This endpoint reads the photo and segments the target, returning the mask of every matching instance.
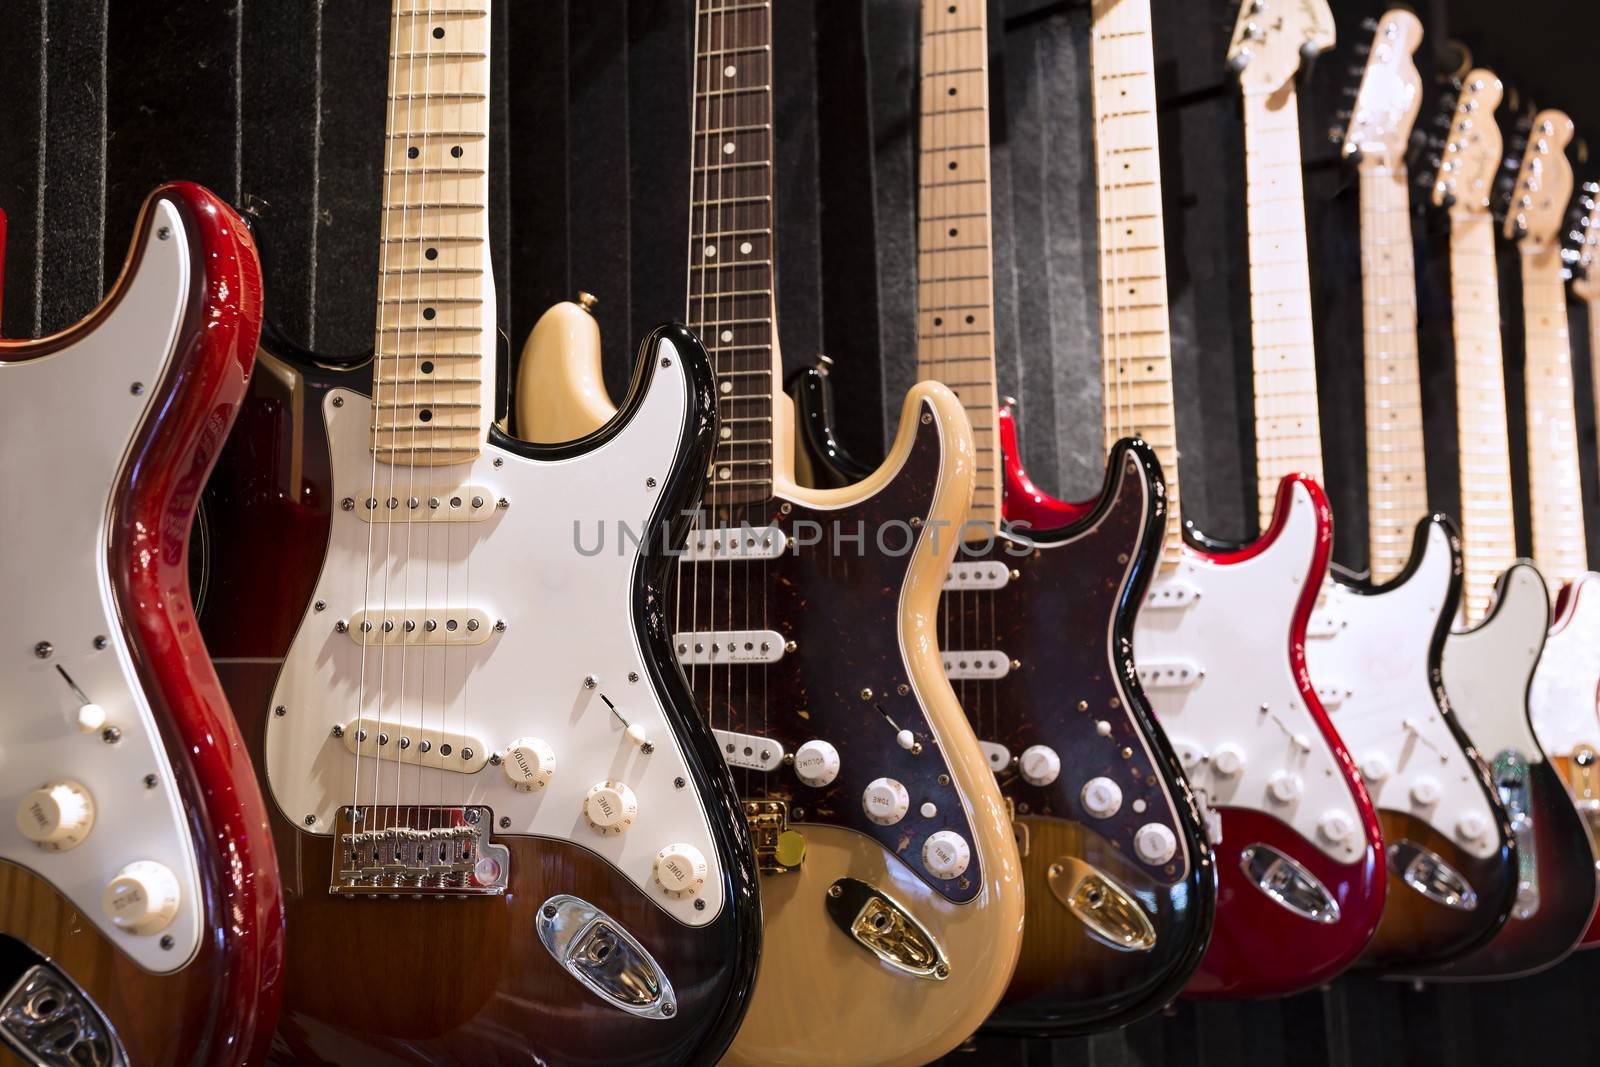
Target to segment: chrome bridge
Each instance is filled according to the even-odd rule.
[[[508,887],[509,849],[489,842],[492,812],[485,806],[441,807],[372,805],[340,808],[335,821],[336,846],[330,893],[341,895],[431,896],[437,897],[503,895]]]

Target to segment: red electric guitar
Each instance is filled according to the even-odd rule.
[[[255,248],[241,221],[222,201],[194,184],[158,188],[144,206],[126,266],[106,300],[80,324],[41,340],[0,342],[0,491],[11,504],[0,517],[0,580],[9,598],[0,622],[7,682],[0,726],[0,872],[0,1064],[244,1064],[260,1060],[276,1021],[284,953],[280,889],[264,801],[190,608],[187,551],[196,502],[245,392],[259,332],[262,287]]]

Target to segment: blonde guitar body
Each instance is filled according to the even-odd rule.
[[[826,740],[841,757],[839,778],[827,789],[804,784],[788,766],[750,773],[746,799],[785,799],[789,826],[804,835],[804,861],[778,874],[762,864],[763,957],[750,1007],[724,1063],[829,1067],[923,1064],[946,1053],[976,1030],[1004,994],[1020,951],[1023,916],[1020,859],[996,781],[946,678],[936,639],[936,605],[971,494],[973,466],[970,430],[958,400],[943,386],[924,382],[908,393],[896,439],[883,465],[857,485],[827,491],[799,487],[793,478],[792,408],[775,404],[773,514],[855,522],[864,512],[869,548],[875,523],[909,519],[920,534],[911,553],[902,557],[795,549],[765,563],[774,598],[792,583],[806,607],[779,618],[813,668],[855,699],[857,675],[879,688],[861,687],[860,711],[825,722],[821,708],[833,696],[812,683],[803,699],[783,696],[789,656],[772,667],[776,698],[768,737],[791,745],[779,722],[807,707],[812,737]],[[576,304],[561,303],[540,319],[524,348],[514,399],[520,435],[544,443],[587,432],[610,416],[601,378],[598,328]],[[851,886],[865,886],[886,898],[937,948],[942,973],[916,974],[875,954],[836,915]],[[911,805],[903,820],[877,834],[860,817],[859,785],[834,797],[833,787],[883,776],[904,783]],[[961,834],[971,852],[966,872],[941,880],[919,847],[927,832],[939,827]],[[858,611],[898,586],[892,641]],[[901,748],[879,711],[917,737],[916,752]],[[807,809],[832,812],[828,823],[807,820]]]

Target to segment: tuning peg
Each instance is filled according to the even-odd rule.
[[[1441,199],[1441,206],[1447,210],[1453,208],[1457,202],[1456,196],[1453,193],[1445,192]]]
[[[1582,189],[1591,195],[1600,194],[1600,182],[1592,181],[1586,181],[1582,183]]]
[[[1344,128],[1338,125],[1333,125],[1328,128],[1327,133],[1328,140],[1334,144],[1338,144],[1344,140]]]
[[[1228,57],[1227,66],[1235,74],[1242,73],[1248,66],[1252,57],[1249,49],[1243,48]]]
[[[1314,63],[1321,54],[1321,50],[1315,42],[1311,41],[1307,41],[1302,43],[1299,49],[1299,53],[1302,65],[1308,66]]]
[[[1374,17],[1366,17],[1361,20],[1360,27],[1364,30],[1370,33],[1375,33],[1379,26],[1379,20]]]

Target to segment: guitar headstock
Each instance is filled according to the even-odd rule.
[[[1448,208],[1458,204],[1469,213],[1489,212],[1493,186],[1503,156],[1503,141],[1494,115],[1503,97],[1503,87],[1497,76],[1489,70],[1478,68],[1470,71],[1463,78],[1432,196],[1435,205]]]
[[[1346,131],[1341,153],[1347,158],[1371,159],[1395,167],[1404,161],[1413,125],[1422,101],[1422,79],[1412,59],[1424,36],[1420,20],[1408,10],[1397,8],[1387,10],[1378,23]]]
[[[1574,123],[1563,111],[1543,110],[1536,115],[1512,195],[1504,231],[1508,238],[1521,240],[1527,246],[1540,251],[1558,247],[1566,210],[1573,193],[1573,171],[1564,151],[1574,136]]]
[[[1581,214],[1573,229],[1572,235],[1577,245],[1572,269],[1574,277],[1573,293],[1587,302],[1600,301],[1600,202],[1600,183],[1587,181],[1582,184],[1577,197],[1577,204],[1581,209]]]
[[[1299,69],[1333,46],[1336,38],[1334,20],[1325,0],[1243,0],[1227,54],[1227,64],[1239,75],[1242,88],[1275,91],[1291,81]]]

